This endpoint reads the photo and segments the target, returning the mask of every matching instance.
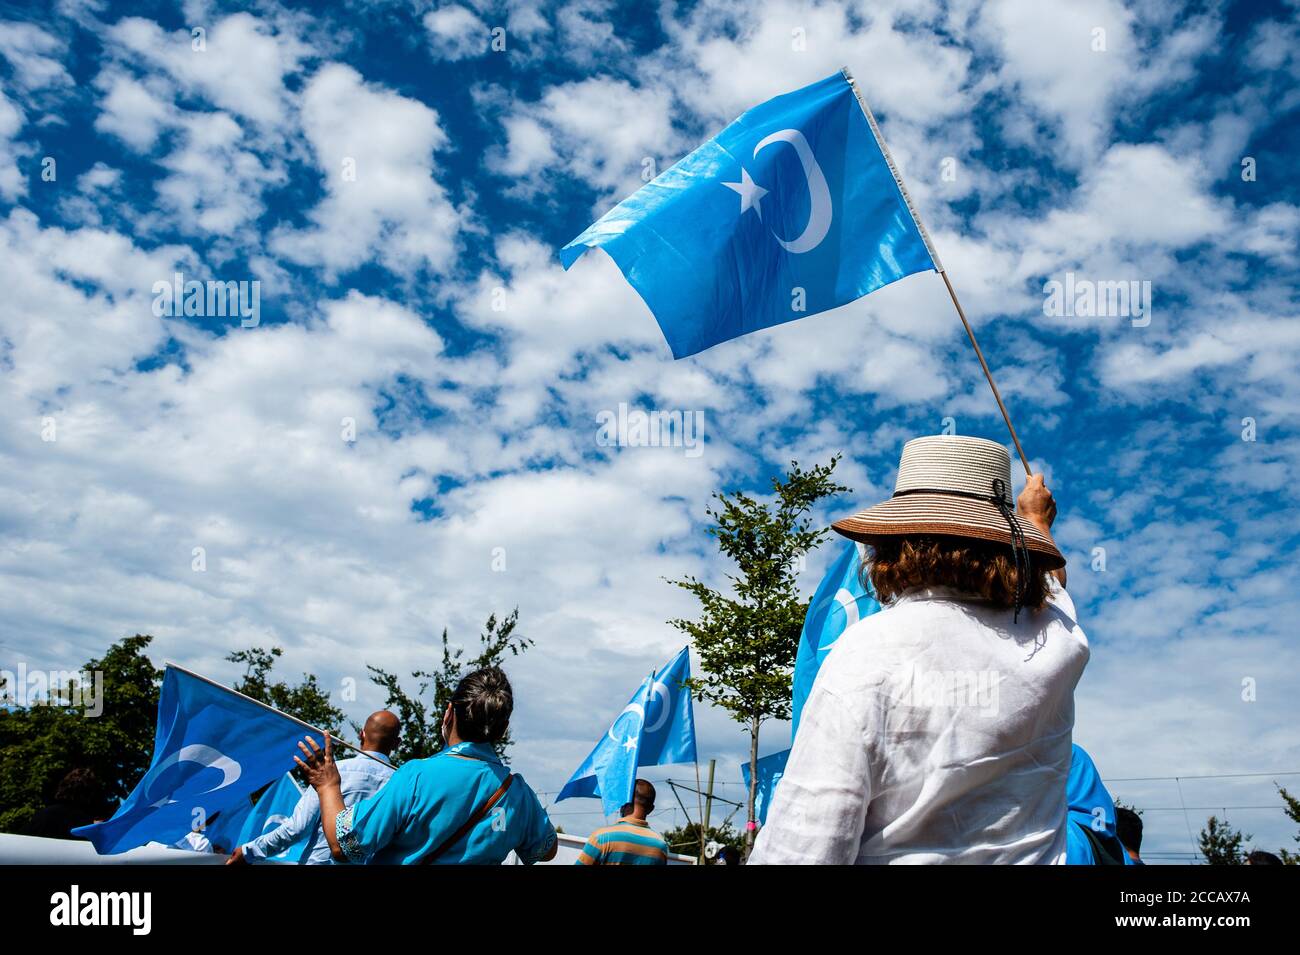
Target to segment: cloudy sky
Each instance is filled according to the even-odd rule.
[[[226,680],[226,653],[253,645],[284,647],[283,675],[314,671],[331,687],[362,681],[355,717],[383,701],[364,684],[365,663],[403,671],[432,664],[442,628],[471,646],[486,616],[515,608],[536,648],[510,665],[518,700],[514,761],[537,790],[557,790],[649,669],[666,661],[684,640],[664,622],[696,608],[663,578],[725,574],[704,533],[709,495],[718,488],[759,490],[793,458],[807,465],[844,452],[837,476],[853,489],[818,517],[829,518],[888,494],[903,440],[944,429],[1007,440],[938,276],[920,273],[854,304],[674,362],[647,309],[600,252],[562,272],[556,251],[610,206],[753,104],[850,66],[867,94],[995,370],[1028,451],[1060,501],[1058,532],[1093,655],[1079,691],[1076,736],[1110,779],[1262,772],[1248,779],[1116,781],[1113,792],[1147,810],[1147,848],[1173,859],[1212,810],[1279,805],[1272,780],[1299,788],[1300,755],[1295,544],[1300,536],[1300,326],[1297,322],[1300,25],[1296,3],[1049,0],[821,2],[715,0],[620,7],[612,2],[353,2],[331,5],[63,1],[42,12],[0,4],[0,588],[2,659],[67,670],[131,632],[155,634],[154,653]],[[597,440],[597,416],[620,405],[703,415],[704,449],[608,447]],[[154,284],[187,278],[259,283],[258,318],[156,314]],[[1151,283],[1150,317],[1051,315],[1043,288],[1065,278]],[[697,707],[703,757],[717,757],[723,793],[737,795],[745,735],[720,713]],[[1240,808],[1227,816],[1274,851],[1295,832],[1278,810]],[[593,802],[563,802],[555,820],[581,832],[597,821]],[[788,746],[788,726],[770,724],[761,751]],[[801,581],[811,594],[830,551],[812,557]],[[691,766],[652,775],[694,779]]]

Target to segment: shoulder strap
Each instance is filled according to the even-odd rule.
[[[1118,855],[1114,846],[1108,844],[1112,840],[1103,838],[1089,826],[1075,822],[1083,831],[1093,850],[1095,865],[1124,865],[1123,860]]]
[[[450,836],[435,849],[421,858],[417,864],[423,865],[432,863],[472,830],[488,814],[507,792],[516,776],[510,772],[495,792]]]

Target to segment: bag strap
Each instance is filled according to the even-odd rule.
[[[1108,844],[1110,839],[1104,839],[1088,826],[1079,822],[1075,822],[1083,831],[1093,850],[1095,865],[1124,865],[1123,859],[1118,854],[1115,847]]]
[[[515,777],[515,773],[509,773],[496,791],[458,829],[435,849],[420,859],[418,864],[423,865],[432,863],[472,830],[480,821],[488,815],[509,789]]]

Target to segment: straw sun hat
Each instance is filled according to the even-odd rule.
[[[1066,561],[1055,545],[1030,522],[1016,517],[1011,493],[1010,456],[1005,447],[993,441],[968,436],[946,435],[921,437],[907,442],[903,448],[894,495],[888,500],[832,524],[833,529],[845,537],[868,544],[883,537],[902,535],[942,535],[964,537],[1002,543],[1014,550],[1025,549],[1034,554],[1038,565],[1050,571],[1064,566]]]

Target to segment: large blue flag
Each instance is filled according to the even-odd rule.
[[[793,679],[792,724],[792,741],[797,732],[802,709],[810,693],[820,666],[833,645],[848,627],[880,609],[880,604],[860,581],[861,562],[857,543],[845,541],[842,551],[831,564],[810,601],[798,649]]]
[[[574,797],[601,797],[605,815],[616,812],[630,800],[638,767],[689,762],[694,762],[697,756],[691,697],[685,682],[690,677],[688,648],[683,648],[667,665],[642,684],[596,746],[561,790],[556,801]]]
[[[280,713],[177,668],[168,665],[160,697],[152,765],[109,821],[73,829],[74,834],[89,839],[101,854],[123,852],[151,841],[173,844],[193,828],[204,826],[217,812],[246,812],[251,794],[292,768],[297,743],[306,734],[303,725]]]
[[[765,824],[767,814],[777,784],[783,775],[790,753],[789,749],[760,758],[757,762],[758,781],[755,791],[755,814],[760,823]],[[747,761],[742,764],[742,778],[747,794],[750,786],[750,766]]]
[[[906,276],[936,267],[925,237],[911,211],[886,153],[846,70],[803,89],[777,97],[754,108],[608,212],[560,251],[566,269],[588,248],[600,247],[611,257],[654,314],[676,359],[689,356],[729,339],[843,305]]]
[[[291,817],[303,793],[291,773],[286,772],[281,778],[262,794],[243,825],[236,844],[242,846],[277,828]],[[314,843],[315,828],[305,833],[295,842],[277,854],[268,858],[275,861],[298,863]]]

